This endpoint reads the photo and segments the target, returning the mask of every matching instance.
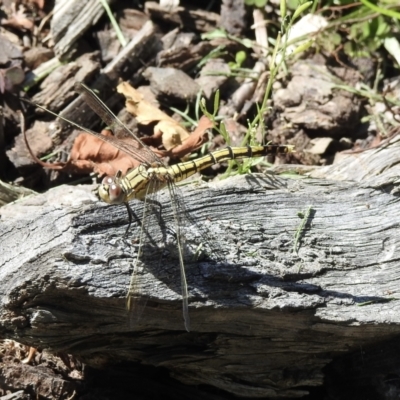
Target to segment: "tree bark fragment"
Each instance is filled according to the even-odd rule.
[[[378,346],[396,338],[400,332],[400,310],[398,277],[400,208],[397,187],[399,172],[399,142],[395,140],[389,146],[349,157],[342,167],[351,166],[369,177],[358,182],[355,173],[350,181],[327,179],[329,168],[313,172],[321,178],[297,179],[258,174],[231,178],[218,183],[184,186],[180,190],[185,202],[185,208],[197,225],[185,224],[184,231],[188,246],[202,241],[197,228],[207,232],[207,237],[225,258],[224,263],[209,257],[186,264],[190,298],[191,332],[184,332],[181,309],[179,274],[176,254],[171,246],[167,247],[161,262],[148,245],[144,249],[146,262],[138,276],[143,292],[149,299],[139,322],[132,323],[125,307],[125,297],[137,255],[138,225],[134,224],[127,238],[123,238],[127,221],[125,207],[104,205],[98,201],[91,187],[60,187],[45,194],[31,197],[0,209],[2,251],[0,255],[0,335],[34,346],[73,354],[92,366],[104,366],[111,362],[128,360],[167,368],[173,377],[189,385],[208,384],[239,396],[254,397],[301,397],[307,393],[307,387],[323,385],[325,367],[338,356],[351,354],[366,346]],[[160,196],[164,226],[173,226],[170,203],[165,190]],[[343,176],[346,172],[335,165],[331,170],[334,177]],[[141,215],[143,203],[132,203],[137,215]],[[372,163],[379,173],[374,175],[368,167]],[[303,229],[299,230],[305,214],[306,220]],[[151,236],[156,227],[149,227]]]

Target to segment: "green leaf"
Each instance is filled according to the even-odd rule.
[[[217,38],[227,38],[227,33],[222,29],[216,29],[216,30],[205,33],[201,35],[201,38],[204,40],[211,40]]]
[[[216,116],[219,109],[220,99],[220,92],[218,88],[217,91],[215,92],[214,101],[214,105],[213,114],[214,118]]]
[[[252,40],[246,38],[241,41],[242,45],[248,48],[252,48],[254,43]]]
[[[296,47],[290,55],[291,57],[295,55],[305,51],[313,44],[314,40],[309,40]]]
[[[235,56],[236,65],[240,67],[246,59],[247,56],[245,52],[243,51],[238,51]]]
[[[297,18],[299,16],[313,4],[313,1],[309,1],[299,6],[294,13],[293,18],[292,16],[292,21],[295,21]]]
[[[286,4],[288,9],[292,10],[293,11],[298,7],[299,3],[299,1],[297,0],[287,0]]]
[[[390,31],[390,27],[389,26],[386,22],[382,16],[379,16],[377,20],[378,25],[376,31],[376,36],[380,37],[384,37]]]
[[[365,22],[367,23],[362,24],[362,36],[364,39],[370,37],[372,29],[370,28],[373,28],[373,24],[371,23]]]
[[[284,20],[286,16],[287,10],[286,0],[280,0],[280,12],[282,20]]]
[[[267,0],[254,0],[254,5],[259,8],[261,8],[265,7],[266,3],[267,5]]]
[[[396,11],[385,8],[379,7],[376,5],[372,3],[367,0],[361,0],[361,1],[364,5],[372,10],[372,11],[377,12],[390,17],[395,18],[400,20],[400,13]]]
[[[387,38],[384,41],[384,45],[386,49],[392,56],[396,61],[399,66],[400,66],[400,44],[396,37],[394,35],[393,37]]]

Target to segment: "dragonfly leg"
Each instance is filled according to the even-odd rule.
[[[147,199],[145,200],[155,208],[159,208],[158,209],[156,213],[157,217],[159,222],[161,222],[162,210],[162,206],[160,202],[156,200],[152,199]]]
[[[133,213],[128,203],[127,202],[123,203],[125,204],[128,214],[128,225],[126,229],[124,237],[125,235],[126,237],[128,233],[132,223],[133,217]]]
[[[126,237],[127,236],[133,221],[134,219],[140,225],[141,225],[141,221],[133,211],[130,206],[128,202],[123,203],[125,204],[128,214],[128,225],[125,232],[124,236]]]
[[[124,236],[127,236],[133,221],[137,222],[139,226],[142,226],[142,222],[141,220],[132,209],[129,204],[129,203],[125,202],[124,204],[125,204],[128,214],[128,225],[126,230]],[[146,202],[150,203],[151,205],[156,206],[159,208],[156,213],[158,221],[161,222],[161,218],[162,206],[158,201],[146,199]]]

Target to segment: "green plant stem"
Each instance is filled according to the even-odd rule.
[[[117,22],[114,17],[107,1],[105,0],[99,0],[105,10],[116,33],[119,41],[120,41],[122,47],[126,47],[127,42]]]

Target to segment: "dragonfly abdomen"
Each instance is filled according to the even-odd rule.
[[[223,149],[215,151],[205,156],[195,160],[181,163],[172,166],[168,168],[155,168],[159,174],[166,173],[176,182],[184,180],[197,172],[218,163],[229,160],[266,156],[269,155],[283,154],[293,152],[293,146],[273,145],[267,145],[265,146],[227,147]]]

